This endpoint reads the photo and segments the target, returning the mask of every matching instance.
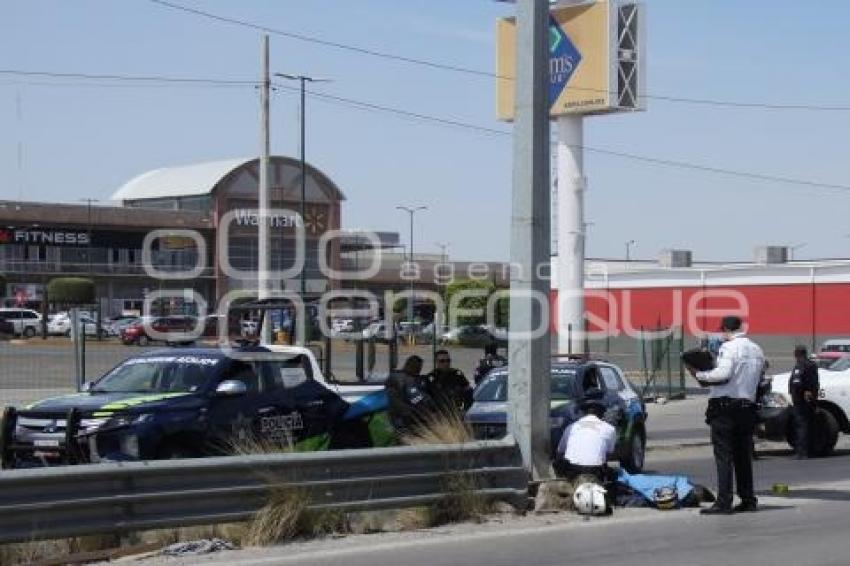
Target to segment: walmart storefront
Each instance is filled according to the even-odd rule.
[[[258,159],[237,159],[152,170],[132,179],[114,193],[111,206],[0,201],[0,272],[7,278],[6,303],[40,307],[47,281],[56,276],[85,275],[95,279],[104,312],[111,316],[126,310],[139,310],[146,295],[153,291],[192,288],[213,306],[230,290],[256,288],[257,230]],[[339,266],[339,247],[334,239],[320,250],[321,235],[340,228],[340,204],[344,196],[330,179],[318,169],[307,166],[304,230],[306,240],[305,275],[308,295],[318,296],[335,285],[319,269],[319,252],[330,267]],[[302,227],[299,214],[301,193],[300,162],[287,157],[273,156],[270,169],[270,194],[275,214],[271,220],[271,268],[284,271],[295,262],[295,231]],[[279,281],[278,289],[295,290],[301,288],[298,275]],[[151,238],[153,232],[163,230],[158,237]],[[145,267],[146,261],[157,273]],[[179,278],[180,271],[189,278]]]

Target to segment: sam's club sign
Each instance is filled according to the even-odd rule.
[[[581,54],[555,19],[550,16],[549,23],[549,59],[550,75],[549,96],[550,106],[554,106],[582,59]]]

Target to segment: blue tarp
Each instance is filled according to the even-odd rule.
[[[654,495],[655,490],[664,487],[674,487],[677,492],[678,499],[680,503],[690,494],[694,487],[686,476],[637,474],[630,474],[621,468],[617,477],[617,482],[621,483],[633,490],[639,493],[653,505],[655,500]]]

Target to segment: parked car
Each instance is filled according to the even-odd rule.
[[[40,314],[32,309],[18,308],[0,308],[0,320],[5,320],[11,323],[15,335],[30,338],[41,332],[41,324],[42,318]]]
[[[827,456],[832,453],[837,442],[839,433],[850,434],[850,368],[850,358],[837,359],[828,369],[818,369],[820,387],[815,415],[815,430],[810,432],[811,445],[808,452],[815,456]],[[770,391],[761,398],[759,404],[759,421],[756,431],[758,437],[775,441],[787,441],[793,448],[796,442],[793,418],[792,400],[789,389],[790,372],[771,376]]]
[[[582,416],[578,407],[586,389],[598,388],[604,391],[604,401],[608,408],[605,419],[610,419],[617,429],[617,443],[614,457],[628,472],[637,472],[643,469],[645,457],[647,412],[640,397],[617,366],[606,362],[577,360],[563,361],[553,360],[551,374],[550,445],[553,456],[566,427]],[[507,368],[496,368],[474,390],[474,402],[465,417],[477,439],[500,439],[507,433],[508,375]]]
[[[105,320],[103,326],[109,329],[110,334],[119,336],[122,330],[139,319],[139,316],[125,315]]]
[[[445,333],[441,336],[440,343],[445,344],[458,345],[470,347],[481,347],[495,340],[499,343],[501,343],[486,326],[480,325],[466,325],[454,328]]]
[[[121,341],[126,345],[146,346],[154,342],[164,342],[169,345],[193,343],[198,336],[193,334],[198,320],[193,317],[180,315],[162,317],[142,317],[122,330],[120,334]]]
[[[14,431],[4,435],[0,450],[5,468],[90,462],[179,458],[232,453],[244,442],[290,447],[300,450],[385,446],[395,441],[386,414],[386,399],[382,387],[364,388],[372,395],[349,401],[325,384],[314,357],[305,348],[283,347],[249,347],[229,355],[216,348],[192,348],[178,353],[168,348],[130,357],[79,393],[40,401],[18,412],[6,410],[0,429]]]
[[[393,337],[393,331],[392,327],[387,325],[385,321],[374,321],[367,326],[362,332],[363,338],[367,340],[384,341],[390,341]]]
[[[70,337],[72,326],[70,316],[59,314],[57,315],[50,315],[48,318],[47,329],[48,335],[64,335]],[[79,320],[86,336],[98,336],[98,331],[97,324],[95,320],[85,315],[80,315]],[[103,326],[100,330],[99,334],[101,338],[105,338],[111,335],[117,335],[112,332],[109,327]]]

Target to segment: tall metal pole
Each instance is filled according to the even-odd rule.
[[[544,321],[544,309],[548,310],[549,280],[541,277],[537,267],[550,263],[550,190],[548,68],[548,28],[549,8],[547,0],[517,0],[517,64],[514,139],[514,156],[511,237],[511,286],[509,352],[509,429],[520,447],[525,465],[534,478],[551,478],[549,414],[550,410],[551,343],[547,325],[542,336],[533,339],[530,332],[540,329]],[[543,304],[532,297],[532,293],[543,299]]]
[[[300,122],[300,163],[301,175],[300,212],[302,223],[306,230],[306,175],[305,144],[305,128],[306,114],[305,103],[306,99],[305,92],[305,86],[307,77],[299,76],[300,88],[300,99],[301,103]],[[306,291],[306,266],[301,270],[300,285],[300,292],[302,303],[305,299]],[[306,231],[304,233],[306,239]]]
[[[413,228],[414,214],[418,211],[423,210],[427,210],[427,206],[407,207],[409,206],[396,206],[397,209],[407,212],[409,215],[410,237],[409,246],[409,265],[412,270],[414,260],[413,247]],[[413,322],[414,279],[411,276],[410,281],[410,294],[407,303],[407,322]]]
[[[269,121],[269,93],[270,89],[269,66],[269,42],[268,35],[264,35],[262,40],[261,57],[261,86],[260,90],[261,112],[261,152],[259,165],[258,228],[258,300],[265,300],[269,298],[270,249],[271,251],[269,212],[270,207],[269,180],[270,146]],[[261,343],[266,344],[271,343],[271,322],[265,315],[262,319],[261,336]]]

